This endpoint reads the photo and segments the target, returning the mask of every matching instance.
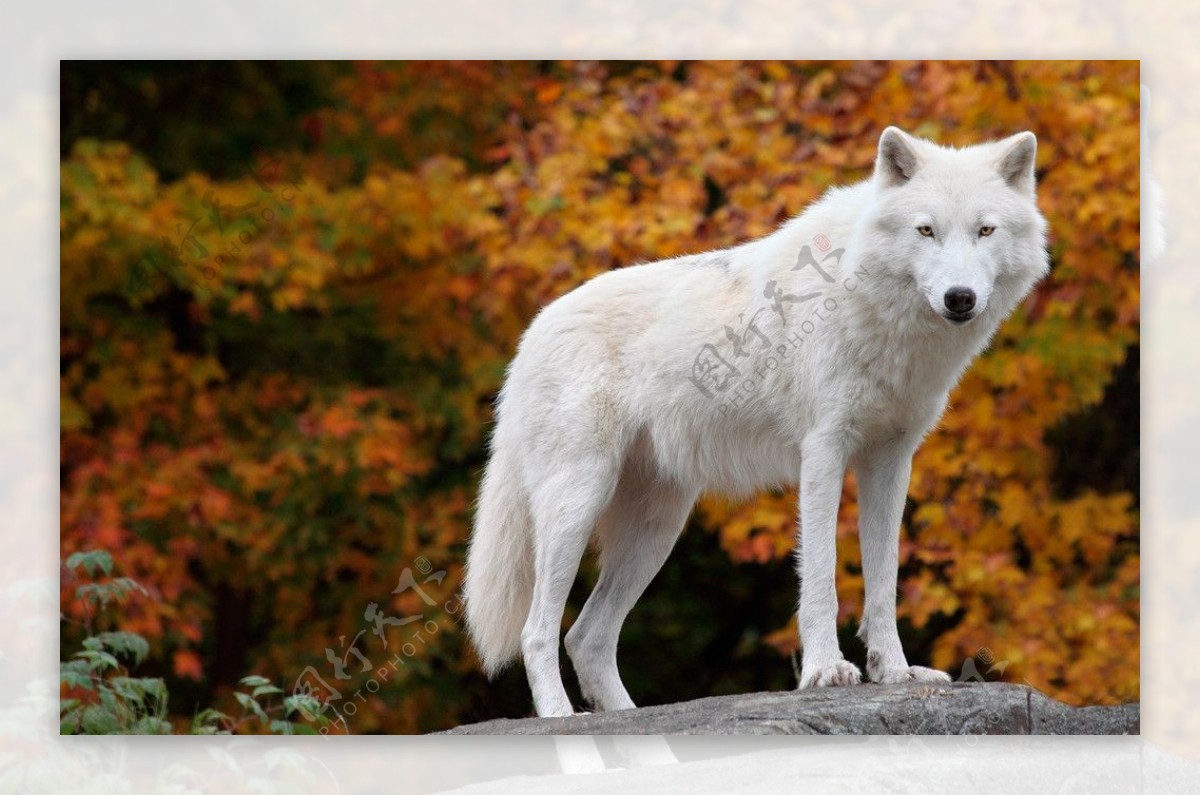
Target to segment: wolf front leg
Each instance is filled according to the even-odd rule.
[[[897,631],[896,612],[899,531],[911,472],[912,449],[909,445],[893,444],[865,456],[857,468],[859,495],[859,531],[865,590],[864,612],[858,635],[867,645],[867,674],[871,681],[888,684],[915,681],[950,681],[948,674],[927,668],[908,665]]]
[[[801,688],[858,684],[862,680],[858,668],[844,659],[837,642],[836,545],[837,516],[847,460],[841,446],[829,436],[811,434],[802,447],[800,495],[800,530],[797,548],[800,591],[798,622],[802,648]]]

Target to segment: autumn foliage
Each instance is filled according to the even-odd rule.
[[[981,652],[1003,666],[991,678],[1030,683],[1070,703],[1110,703],[1137,699],[1139,586],[1137,463],[1137,356],[1139,309],[1138,65],[1134,62],[391,63],[321,66],[315,106],[286,119],[287,133],[243,146],[241,163],[193,161],[185,173],[161,179],[153,140],[137,150],[119,136],[78,133],[63,156],[61,183],[61,518],[63,554],[101,547],[154,594],[122,611],[119,629],[145,635],[180,721],[209,701],[227,699],[242,675],[262,674],[290,688],[309,666],[356,705],[345,731],[414,732],[529,708],[519,676],[487,686],[459,628],[455,598],[496,393],[521,332],[541,306],[592,276],[628,264],[734,244],[769,231],[831,187],[867,176],[880,130],[891,123],[944,143],[964,145],[1029,129],[1038,134],[1039,203],[1050,224],[1053,270],[954,391],[945,419],[917,453],[902,537],[899,615],[913,658],[953,672]],[[677,553],[697,573],[690,584],[665,571],[631,621],[623,656],[648,637],[666,651],[693,632],[684,602],[740,605],[698,649],[713,691],[790,686],[795,582],[785,586],[795,531],[795,493],[771,493],[744,504],[706,497]],[[852,477],[840,512],[838,589],[847,639],[863,604]],[[669,650],[645,661],[649,683],[675,679]],[[771,595],[747,595],[754,577],[775,583]],[[709,695],[678,681],[670,696]],[[171,118],[144,118],[172,136]],[[205,133],[221,138],[220,118]]]

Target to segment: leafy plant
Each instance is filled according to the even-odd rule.
[[[93,632],[93,620],[97,612],[113,604],[123,603],[134,593],[148,598],[149,592],[141,585],[126,576],[95,582],[83,582],[75,587],[75,597],[82,606],[86,633],[80,649],[60,664],[60,679],[63,695],[60,704],[60,734],[170,734],[171,725],[167,718],[167,690],[162,678],[132,677],[129,671],[143,662],[149,654],[149,643],[138,634],[121,631]],[[72,579],[106,577],[112,574],[113,558],[105,550],[72,553],[65,562],[64,573]]]
[[[312,735],[330,723],[316,697],[306,693],[284,696],[278,704],[269,703],[277,696],[283,696],[284,691],[262,676],[250,675],[242,678],[239,683],[250,691],[234,691],[234,697],[243,710],[238,716],[232,716],[213,708],[203,710],[194,717],[191,726],[191,734],[235,734],[246,733],[291,735],[295,734]]]
[[[122,631],[94,632],[94,620],[98,612],[116,604],[123,604],[134,594],[151,599],[150,591],[129,577],[112,577],[113,557],[104,549],[71,554],[64,564],[64,573],[73,580],[89,579],[102,581],[79,582],[74,592],[84,611],[82,648],[60,664],[60,681],[63,694],[60,704],[60,734],[170,734],[174,730],[168,718],[168,694],[164,679],[132,676],[130,671],[144,662],[150,653],[150,643],[138,634]],[[271,733],[284,734],[314,734],[329,723],[314,695],[297,693],[272,702],[285,691],[259,675],[244,676],[239,683],[250,692],[237,691],[233,694],[242,711],[234,717],[212,707],[196,714],[188,730],[193,734]]]

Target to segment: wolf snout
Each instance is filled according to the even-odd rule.
[[[947,309],[954,314],[964,314],[969,312],[975,307],[976,297],[974,291],[966,287],[952,287],[946,293],[944,297],[944,302]]]
[[[976,303],[976,294],[971,288],[960,286],[948,288],[943,299],[946,310],[944,314],[946,318],[956,323],[963,323],[972,318]]]

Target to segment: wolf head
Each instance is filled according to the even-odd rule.
[[[945,148],[888,126],[880,138],[874,172],[875,198],[865,231],[869,262],[895,278],[889,281],[910,299],[918,292],[942,324],[963,325],[989,313],[997,326],[1048,269],[1045,241],[1045,223],[1036,206],[1035,179],[1036,137],[1026,131],[1002,140],[959,149]]]

